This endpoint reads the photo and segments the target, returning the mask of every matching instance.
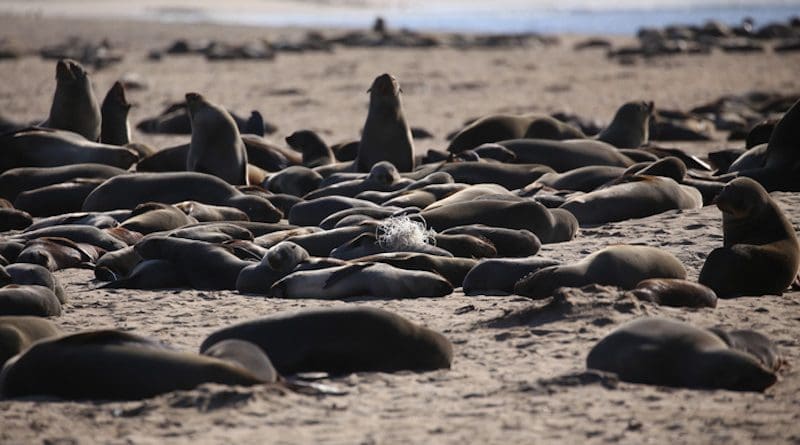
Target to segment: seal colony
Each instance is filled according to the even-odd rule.
[[[780,353],[771,341],[784,345],[787,338],[772,328],[765,344],[737,332],[768,327],[731,316],[720,333],[698,315],[730,311],[726,298],[750,295],[762,300],[785,291],[795,279],[800,256],[792,222],[757,182],[704,172],[689,155],[652,149],[648,127],[656,106],[648,100],[622,103],[608,126],[596,134],[546,115],[524,116],[525,131],[479,141],[471,148],[434,147],[426,157],[414,155],[422,143],[412,135],[412,125],[429,125],[413,105],[416,96],[401,94],[405,76],[385,74],[357,80],[370,88],[363,115],[345,117],[364,129],[349,160],[328,138],[320,123],[298,121],[284,143],[247,133],[225,107],[226,96],[188,92],[185,105],[190,125],[182,147],[133,148],[137,135],[124,131],[126,95],[116,83],[103,103],[102,120],[100,142],[68,129],[25,129],[3,137],[26,139],[7,145],[0,182],[10,222],[0,237],[0,252],[7,276],[0,291],[0,336],[7,361],[0,376],[0,394],[7,398],[40,396],[79,400],[138,399],[206,390],[208,383],[242,387],[248,394],[265,384],[289,389],[299,373],[320,372],[354,392],[382,373],[420,372],[413,377],[430,383],[463,371],[475,348],[492,348],[463,336],[466,320],[527,303],[562,309],[571,302],[558,297],[575,291],[595,295],[610,287],[620,293],[611,313],[563,329],[598,342],[577,356],[580,369],[617,374],[623,391],[640,391],[639,384],[752,391],[782,391]],[[139,295],[173,298],[238,301],[249,311],[254,302],[273,301],[280,306],[306,305],[299,311],[252,312],[245,320],[213,315],[202,328],[200,351],[163,346],[161,334],[141,335],[116,319],[117,329],[62,321],[85,310],[87,300],[71,303],[74,280],[65,289],[55,280],[73,267],[93,270],[92,294],[121,301]],[[644,225],[714,210],[711,201],[724,213],[710,228],[724,234],[720,250],[689,248],[701,263],[668,244],[615,237],[626,221]],[[450,299],[455,318],[431,322],[415,310]],[[784,125],[769,156],[790,157],[791,132]],[[545,344],[556,338],[532,322],[523,328]],[[514,123],[488,110],[470,129],[493,122]],[[89,147],[126,157],[123,162],[85,155]],[[582,250],[573,239],[602,238],[610,244]],[[79,182],[72,200],[48,187]],[[499,343],[520,332],[494,332],[479,326]],[[629,319],[645,314],[663,317],[636,322]],[[536,381],[539,368],[518,380]],[[659,361],[672,363],[676,368],[660,369]],[[38,158],[23,156],[43,147]],[[520,350],[533,348],[515,339]]]

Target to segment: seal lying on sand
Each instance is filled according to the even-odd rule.
[[[630,322],[618,328],[593,347],[587,358],[587,368],[615,373],[622,380],[627,382],[692,388],[737,390],[742,391],[763,391],[777,381],[777,376],[763,365],[756,357],[743,351],[731,348],[723,339],[709,330],[698,328],[683,322],[657,318],[642,318]]]
[[[686,277],[686,271],[678,259],[668,252],[654,247],[627,245],[618,245],[605,248],[591,254],[575,264],[553,266],[541,269],[520,280],[513,289],[516,294],[538,298],[550,297],[558,287],[581,287],[591,284],[612,285],[627,289],[633,289],[641,281],[650,278],[677,278],[682,279]]]
[[[232,326],[213,333],[202,344],[200,350],[205,351],[220,341],[233,338],[252,342],[268,352],[273,365],[283,375],[312,371],[321,371],[337,374],[356,372],[391,372],[403,370],[414,370],[419,371],[449,368],[452,360],[452,345],[442,334],[415,324],[400,316],[381,309],[366,307],[339,307],[277,315]]]
[[[0,316],[0,368],[9,359],[26,349],[33,343],[38,340],[45,338],[57,336],[61,334],[61,330],[49,320],[40,317],[32,316]]]
[[[782,294],[796,278],[800,264],[800,246],[792,224],[762,186],[750,178],[737,178],[726,185],[717,198],[716,204],[723,214],[723,247],[712,250],[700,271],[699,282],[713,289],[721,299],[744,295]]]
[[[215,351],[218,358],[172,350],[153,341],[133,334],[110,330],[101,330],[78,333],[36,343],[23,353],[8,361],[0,374],[0,395],[7,398],[39,395],[73,399],[131,400],[145,398],[180,389],[191,389],[201,384],[211,382],[232,385],[251,385],[267,383],[262,376],[271,374],[267,368],[248,369],[245,364],[264,364],[264,359],[256,360],[247,355],[264,353],[255,349],[237,349],[246,357],[239,357],[233,352]]]

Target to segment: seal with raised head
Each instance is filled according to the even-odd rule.
[[[680,321],[658,318],[640,318],[627,323],[613,331],[594,346],[587,357],[587,368],[600,370],[616,374],[620,380],[627,382],[690,388],[721,389],[744,391],[763,391],[777,381],[776,373],[762,365],[758,358],[744,351],[732,348],[715,333]]]
[[[234,350],[214,353],[219,358],[172,350],[156,342],[133,334],[112,330],[83,332],[38,342],[23,353],[8,361],[0,374],[0,395],[7,398],[40,395],[74,399],[136,400],[182,389],[191,389],[201,384],[210,382],[231,385],[251,385],[267,383],[262,376],[273,374],[264,368],[248,369],[248,364],[264,364],[264,360],[256,361],[249,358],[253,350],[241,351],[247,354],[241,359],[231,359],[238,355]]]
[[[233,119],[225,109],[207,100],[201,95],[197,93],[186,93],[187,107],[191,118],[192,134],[186,165],[187,170],[210,174],[218,177],[233,185],[248,185],[247,167],[248,157],[238,129]]]
[[[412,135],[408,124],[405,118],[400,97],[401,90],[397,80],[389,74],[382,74],[376,78],[368,91],[370,95],[370,102],[368,114],[358,148],[358,155],[355,162],[356,170],[364,172],[368,172],[375,163],[382,161],[390,161],[400,172],[411,172],[414,168],[414,148]]]
[[[93,91],[90,79],[85,69],[78,63],[69,59],[62,59],[57,62],[56,71],[57,84],[49,116],[43,126],[50,128],[66,130],[79,134],[90,141],[98,141],[101,131],[101,111]]]
[[[102,119],[100,141],[106,144],[123,146],[130,142],[130,128],[128,115],[131,105],[127,100],[125,94],[125,89],[122,83],[118,81],[113,84],[102,103],[101,108]]]
[[[334,374],[357,372],[392,372],[404,370],[426,371],[450,367],[453,353],[452,344],[441,334],[428,328],[418,325],[398,315],[379,308],[363,307],[340,307],[281,314],[232,326],[213,333],[203,341],[200,350],[205,351],[221,341],[228,339],[248,340],[268,352],[273,365],[283,375],[313,371],[322,371]]]
[[[636,101],[623,104],[617,111],[612,120],[611,124],[598,135],[597,139],[601,141],[606,142],[618,148],[637,148],[648,143],[649,129],[649,122],[654,110],[654,106],[653,102]]]
[[[514,290],[516,294],[537,298],[548,298],[558,287],[580,287],[592,284],[611,285],[626,289],[632,289],[643,280],[650,278],[672,278],[685,279],[686,270],[679,260],[671,253],[655,247],[631,245],[617,245],[604,248],[587,256],[574,264],[560,265],[543,268],[521,279],[515,286]]]
[[[284,139],[293,149],[298,150],[302,153],[302,162],[304,166],[311,168],[335,163],[336,159],[333,152],[317,133],[311,130],[297,130]]]
[[[768,294],[782,294],[796,278],[800,264],[800,245],[792,224],[777,204],[760,184],[749,178],[737,178],[727,184],[717,197],[716,204],[723,214],[723,247],[715,249],[709,254],[700,272],[699,282],[713,289],[721,299],[745,295],[758,296]]]

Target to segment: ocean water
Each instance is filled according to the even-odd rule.
[[[753,18],[757,26],[776,21],[784,21],[800,14],[800,0],[411,0],[93,0],[0,0],[0,12],[28,13],[80,17],[108,17],[140,19],[167,22],[204,22],[253,25],[340,28],[365,28],[371,26],[376,16],[384,17],[391,28],[406,28],[415,30],[490,33],[524,33],[633,34],[641,27],[659,27],[670,24],[701,24],[711,19],[732,25],[739,24],[744,17]]]
[[[751,0],[708,1],[686,0],[636,0],[614,1],[590,0],[530,0],[487,0],[483,1],[457,0],[433,1],[408,0],[318,1],[300,0],[295,2],[304,6],[318,4],[318,10],[289,10],[278,13],[273,12],[202,9],[193,11],[180,9],[164,15],[165,10],[152,11],[152,18],[171,21],[204,21],[273,26],[313,26],[343,28],[362,28],[370,26],[376,16],[384,17],[391,28],[406,28],[415,30],[502,33],[538,32],[543,33],[615,34],[634,34],[641,27],[659,27],[671,24],[700,24],[712,19],[731,25],[739,24],[746,17],[752,18],[757,26],[776,21],[784,21],[800,14],[800,0],[767,1]]]

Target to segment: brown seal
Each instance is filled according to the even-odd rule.
[[[49,128],[67,130],[79,134],[90,141],[98,141],[101,131],[101,112],[92,88],[91,82],[87,72],[79,63],[69,59],[62,59],[57,62],[56,71],[57,84],[48,120],[42,125]]]
[[[102,116],[100,142],[106,144],[122,146],[130,143],[130,127],[128,119],[128,115],[131,105],[126,99],[124,86],[119,82],[115,82],[105,97],[101,106],[101,112]]]
[[[186,170],[210,174],[218,177],[233,185],[248,185],[247,165],[248,159],[246,150],[238,129],[233,119],[225,109],[205,99],[202,95],[195,93],[186,93],[186,99],[192,125],[192,136],[187,158]]]
[[[800,245],[793,227],[778,205],[760,184],[749,178],[736,178],[726,185],[716,199],[716,203],[723,215],[723,247],[715,249],[709,254],[700,273],[699,282],[713,289],[721,299],[744,295],[782,294],[796,278],[800,264]]]
[[[358,148],[358,154],[355,164],[357,171],[368,172],[376,162],[389,161],[401,172],[408,172],[414,170],[414,147],[411,132],[404,115],[400,94],[400,87],[396,79],[388,74],[382,74],[376,78],[368,91],[370,95],[370,103],[367,117]]]

